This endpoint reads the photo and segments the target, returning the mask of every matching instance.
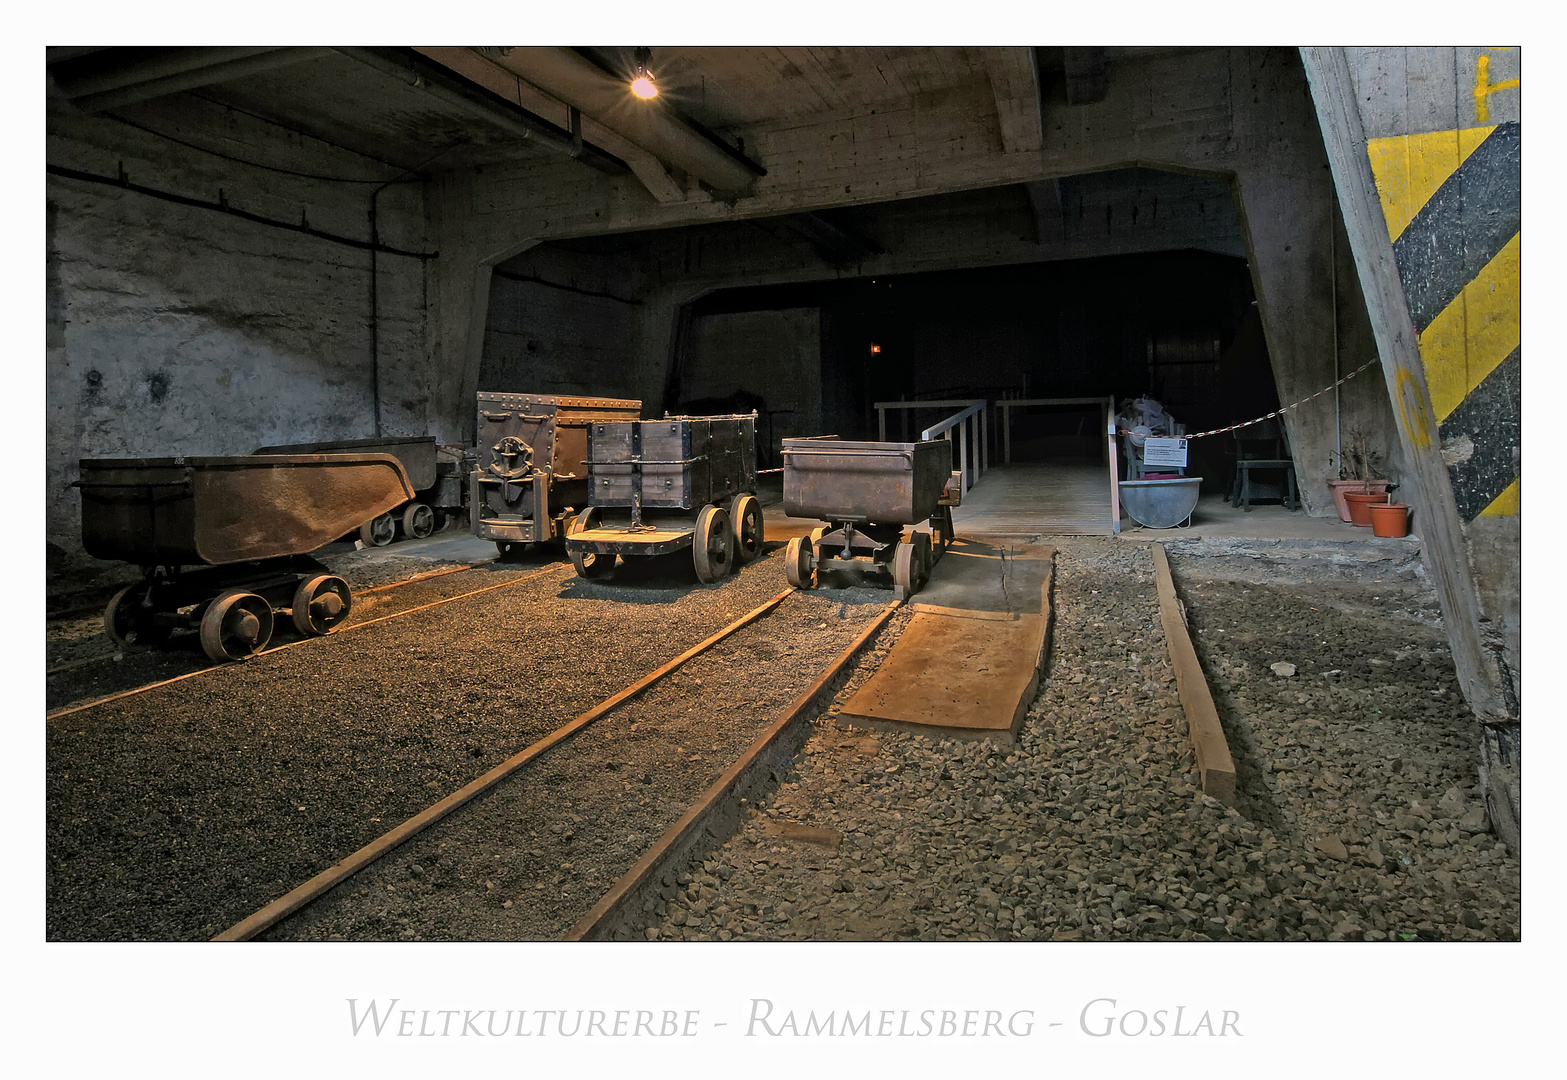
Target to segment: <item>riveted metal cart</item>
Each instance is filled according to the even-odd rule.
[[[564,537],[572,520],[589,505],[588,460],[588,426],[599,420],[637,420],[642,410],[641,400],[554,395],[482,392],[477,395],[477,454],[470,489],[471,521],[475,535],[493,541],[503,556],[524,544],[550,542]]]
[[[197,630],[203,650],[214,660],[243,660],[264,648],[272,635],[275,609],[288,609],[295,628],[305,637],[328,633],[346,618],[352,603],[348,585],[307,554],[412,498],[415,492],[399,459],[385,453],[81,460],[79,464],[83,546],[93,557],[130,562],[143,568],[144,579],[117,592],[105,611],[105,630],[123,647],[165,644],[182,630]]]
[[[755,413],[747,415],[704,417],[667,417],[661,420],[593,422],[587,429],[591,488],[588,507],[573,521],[565,540],[566,549],[581,577],[598,577],[610,573],[617,559],[664,555],[690,548],[696,575],[701,582],[714,583],[760,554],[764,524],[756,489]]]
[[[953,537],[950,507],[957,502],[947,489],[961,490],[951,469],[951,443],[943,440],[904,443],[848,441],[827,437],[783,439],[785,513],[792,517],[819,518],[829,522],[806,537],[792,538],[786,551],[786,576],[793,587],[812,588],[823,571],[849,571],[890,582],[900,599],[908,598],[924,584],[931,567]],[[929,521],[929,531],[905,529]]]

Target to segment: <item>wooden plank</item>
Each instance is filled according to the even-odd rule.
[[[1152,544],[1151,548],[1155,564],[1160,613],[1180,697],[1204,792],[1229,806],[1234,803],[1236,769],[1202,669],[1189,636],[1180,603],[1176,595],[1163,544]]]
[[[1459,683],[1471,708],[1482,720],[1508,717],[1507,699],[1494,657],[1485,649],[1479,627],[1480,613],[1450,478],[1442,456],[1416,334],[1395,260],[1367,152],[1353,79],[1344,49],[1312,46],[1300,50],[1323,133],[1326,149],[1395,416],[1405,463],[1403,482],[1414,491],[1410,501],[1421,508],[1421,550],[1440,602]]]

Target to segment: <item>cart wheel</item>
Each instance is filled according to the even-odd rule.
[[[169,636],[169,631],[154,624],[140,606],[148,583],[141,582],[124,587],[113,596],[106,607],[104,619],[106,633],[115,643],[123,648],[134,648],[145,647],[166,641]]]
[[[785,565],[786,577],[790,584],[797,589],[808,589],[814,587],[814,561],[811,547],[806,537],[793,537],[787,544]]]
[[[728,515],[722,508],[712,505],[704,506],[698,516],[693,539],[693,559],[698,580],[705,584],[717,582],[731,571],[733,559],[733,540]]]
[[[428,505],[417,502],[409,504],[402,512],[401,519],[404,534],[415,539],[421,539],[433,534],[436,526],[436,514]]]
[[[568,548],[568,553],[577,574],[585,578],[603,577],[613,570],[616,559],[615,555]],[[570,521],[567,527],[567,537],[596,528],[599,517],[599,507],[588,507]]]
[[[916,532],[913,536],[913,542],[917,553],[918,565],[918,588],[923,588],[928,581],[933,562],[931,540],[930,533]]]
[[[291,611],[293,623],[302,636],[317,636],[329,633],[345,620],[351,607],[351,595],[348,585],[342,578],[330,575],[318,575],[300,583],[294,594]]]
[[[736,568],[748,564],[760,554],[764,534],[762,513],[759,501],[752,494],[742,493],[735,498],[729,511],[734,535],[734,561]]]
[[[899,600],[907,600],[921,586],[919,554],[913,544],[900,542],[897,546],[893,564],[893,577],[895,588],[895,594]]]
[[[360,538],[366,546],[382,547],[391,543],[395,533],[395,521],[391,513],[386,513],[363,524],[359,530]]]
[[[213,661],[244,660],[264,648],[270,639],[273,626],[273,615],[270,605],[261,597],[239,589],[221,594],[211,602],[202,616],[200,624],[200,639],[204,652]]]

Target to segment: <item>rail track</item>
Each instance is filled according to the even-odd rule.
[[[290,917],[436,823],[544,757],[550,752],[732,635],[772,613],[795,592],[787,588],[709,637],[613,694],[467,784],[408,819],[309,880],[215,936],[214,941],[248,941]],[[798,707],[802,710],[827,682],[825,677],[818,679]],[[830,667],[834,675],[853,653],[849,650]],[[892,609],[892,604],[874,624],[878,628]],[[855,640],[855,650],[869,634],[863,634]]]
[[[363,861],[372,843],[435,866],[447,860],[419,851],[472,831],[500,806],[535,801],[534,818],[577,810],[595,820],[565,828],[573,854],[511,852],[536,879],[567,869],[569,900],[547,884],[549,926],[471,926],[452,938],[560,938],[605,891],[794,697],[802,684],[880,611],[887,594],[851,589],[830,599],[784,592],[777,562],[765,557],[721,588],[703,589],[659,576],[615,585],[581,582],[561,563],[510,579],[376,619],[388,632],[319,638],[321,653],[266,654],[129,692],[56,710],[49,719],[49,933],[52,939],[205,939],[352,852],[353,887],[330,889],[260,934],[265,937],[331,937],[332,912],[384,874],[407,876],[405,858]],[[524,628],[532,646],[492,666],[494,636],[482,627]],[[574,787],[584,778],[612,781],[614,801],[592,810]],[[362,924],[342,937],[396,938],[397,927]],[[610,823],[627,833],[585,848],[596,827]],[[532,912],[532,892],[508,913]],[[493,878],[512,858],[485,867]]]

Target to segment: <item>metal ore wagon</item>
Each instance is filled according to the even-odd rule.
[[[572,523],[564,543],[579,576],[596,578],[612,571],[616,558],[652,557],[691,548],[696,575],[704,583],[713,583],[760,554],[764,524],[756,490],[755,413],[747,415],[704,417],[667,417],[661,420],[593,422],[587,430],[591,487],[588,506]]]
[[[470,500],[474,534],[494,542],[502,555],[523,544],[549,542],[563,537],[571,520],[589,504],[588,463],[588,426],[598,420],[634,420],[641,415],[641,400],[568,396],[482,392],[477,395],[477,467],[472,474]]]
[[[396,457],[385,454],[331,454],[81,460],[79,464],[83,547],[96,558],[131,562],[143,568],[144,580],[118,591],[105,610],[105,629],[122,646],[164,644],[180,630],[197,630],[203,650],[214,660],[244,659],[264,648],[272,635],[274,609],[287,609],[300,635],[327,634],[347,616],[352,601],[347,584],[308,554],[415,496],[406,472]]]
[[[820,571],[859,571],[890,579],[899,598],[906,599],[922,586],[934,561],[941,556],[953,534],[948,487],[952,485],[951,444],[947,439],[906,443],[842,441],[834,437],[783,439],[785,513],[791,517],[820,518],[830,523],[788,543],[785,567],[788,581],[797,588],[812,588]],[[931,532],[911,530],[908,539],[903,538],[904,528],[930,520]]]
[[[387,437],[324,441],[260,447],[254,453],[258,455],[387,454],[397,458],[402,465],[416,494],[412,500],[361,523],[356,532],[365,546],[383,546],[392,542],[399,529],[405,537],[420,539],[446,527],[452,517],[460,514],[463,508],[464,478],[463,456],[460,448],[438,447],[433,436],[416,437]]]

